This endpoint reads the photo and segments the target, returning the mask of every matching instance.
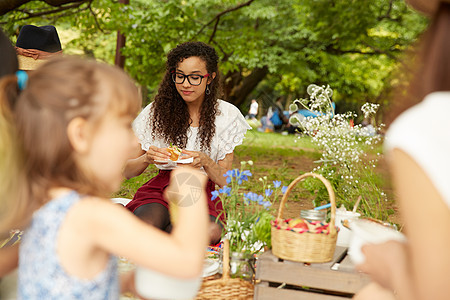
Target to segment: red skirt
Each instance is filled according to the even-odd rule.
[[[133,198],[126,206],[129,210],[133,212],[140,206],[146,204],[155,203],[159,203],[163,205],[169,210],[168,200],[164,198],[164,192],[165,188],[169,185],[170,181],[170,176],[171,170],[160,170],[157,176],[154,177],[138,189]],[[215,183],[209,179],[206,186],[206,199],[208,204],[209,210],[209,215],[216,217],[223,211],[223,207],[221,202],[219,198],[214,199],[216,200],[211,200],[212,195],[211,194],[215,189]],[[224,221],[224,215],[223,212],[220,216],[220,220]]]

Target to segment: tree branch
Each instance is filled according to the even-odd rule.
[[[390,58],[394,60],[397,60],[397,58],[391,54],[397,50],[393,50],[389,52],[386,51],[373,46],[368,44],[369,43],[363,42],[363,44],[367,46],[373,50],[374,50],[374,52],[379,54],[383,54]]]
[[[197,33],[196,35],[198,35],[208,26],[215,21],[216,21],[216,25],[218,24],[220,17],[228,13],[239,9],[246,6],[248,6],[255,0],[250,0],[246,2],[238,5],[234,7],[227,9],[219,13],[207,23],[203,25]],[[211,37],[210,40],[212,39]]]
[[[97,17],[93,10],[92,9],[91,4],[92,6],[92,0],[90,0],[88,7],[90,12],[92,15],[94,19],[94,21],[98,29],[103,33],[105,33],[103,29],[101,27],[97,19]]]
[[[213,31],[209,39],[208,43],[211,43],[214,37],[217,30],[220,19],[220,18],[219,16],[216,20]]]
[[[1,1],[0,2],[0,16],[5,14],[18,8],[22,5],[26,3],[33,1],[31,0],[3,0]],[[70,3],[78,3],[78,7],[81,3],[86,2],[91,0],[41,0],[51,6],[56,7],[60,7]]]
[[[64,11],[64,13],[59,14],[53,18],[53,20],[52,24],[56,23],[56,20],[59,18],[61,18],[72,15],[75,15],[80,12],[88,9],[88,7],[78,7],[78,9],[76,10],[68,10]]]
[[[80,2],[75,3],[68,5],[62,6],[55,9],[47,10],[34,13],[26,9],[18,10],[19,11],[27,15],[26,17],[21,17],[23,18],[16,19],[16,21],[19,21],[28,19],[36,17],[41,17],[41,16],[53,14],[69,10],[80,7],[80,6],[86,2],[87,1],[82,1]],[[7,22],[0,22],[0,24],[4,24]]]
[[[368,44],[365,42],[362,43],[374,51],[368,52],[370,51],[364,51],[357,49],[344,50],[338,49],[331,47],[326,47],[325,51],[328,53],[333,54],[339,55],[342,54],[352,54],[371,55],[378,55],[382,54],[394,60],[398,60],[397,59],[392,53],[398,51],[396,52],[400,52],[400,50],[385,51],[385,50],[377,48]]]
[[[380,14],[381,15],[377,18],[379,22],[380,21],[384,19],[386,19],[397,22],[401,21],[402,18],[401,17],[395,18],[392,17],[391,14],[393,6],[393,1],[395,0],[390,0],[389,2],[389,6],[387,11],[384,15]]]

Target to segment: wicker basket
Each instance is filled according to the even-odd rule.
[[[319,174],[311,173],[305,173],[294,180],[289,186],[280,203],[277,219],[278,224],[282,221],[283,211],[288,197],[291,191],[297,183],[307,177],[313,177],[322,181],[326,187],[329,195],[331,206],[331,216],[330,223],[328,227],[329,234],[319,233],[313,233],[309,232],[301,233],[294,232],[287,230],[279,229],[272,225],[271,231],[272,249],[272,253],[279,258],[300,262],[320,263],[330,261],[333,257],[336,245],[337,235],[335,224],[335,216],[336,210],[335,195],[332,187],[329,181]]]
[[[195,299],[197,300],[218,299],[218,300],[237,299],[247,300],[248,299],[253,299],[253,294],[254,286],[250,283],[241,279],[237,279],[230,278],[229,253],[229,241],[224,239],[224,243],[223,268],[223,274],[221,279],[203,281],[201,288]]]

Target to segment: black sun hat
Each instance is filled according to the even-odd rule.
[[[62,53],[62,49],[59,37],[56,28],[51,25],[42,26],[26,25],[21,28],[21,29],[16,42],[16,50],[19,61],[19,68],[23,70],[34,70],[47,59],[54,55],[58,55]]]

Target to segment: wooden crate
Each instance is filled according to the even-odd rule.
[[[264,253],[258,258],[256,270],[256,281],[254,299],[262,300],[269,299],[281,299],[286,300],[293,299],[300,300],[304,299],[311,300],[331,300],[346,299],[350,298],[370,281],[369,277],[361,273],[356,272],[353,264],[347,255],[347,248],[337,246],[332,261],[328,263],[312,264],[308,264],[279,259],[269,251]]]

